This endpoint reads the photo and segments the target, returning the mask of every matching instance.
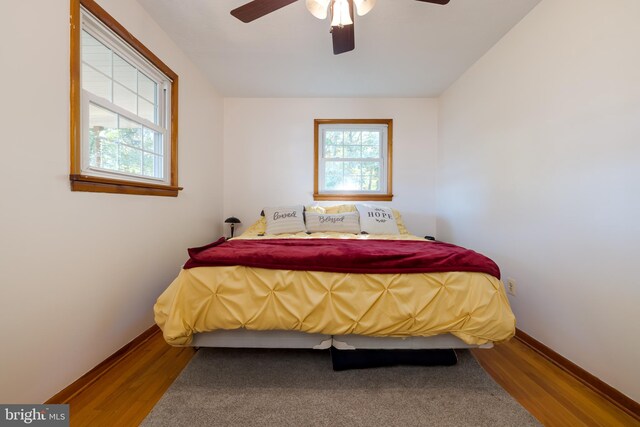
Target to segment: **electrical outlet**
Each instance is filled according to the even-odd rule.
[[[517,285],[516,281],[512,278],[508,278],[507,280],[507,284],[506,289],[508,293],[514,296],[516,296],[516,291]]]

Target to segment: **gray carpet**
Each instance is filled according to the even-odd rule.
[[[538,426],[538,422],[487,375],[468,351],[458,351],[458,365],[448,367],[417,367],[405,366],[336,372],[332,370],[330,355],[325,351],[301,350],[219,349],[201,348],[144,421],[142,426],[445,426]]]

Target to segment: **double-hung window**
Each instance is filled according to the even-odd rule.
[[[356,119],[326,120],[316,119],[315,124],[315,173],[314,200],[370,200],[387,201],[392,199],[392,170],[391,166],[392,152],[392,119]]]
[[[177,76],[153,54],[92,0],[80,0],[76,11],[78,28],[72,27],[72,135],[71,181],[73,190],[172,196],[176,196],[179,189],[177,183]]]

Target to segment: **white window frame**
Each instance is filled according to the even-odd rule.
[[[391,200],[393,196],[391,190],[391,175],[392,119],[355,119],[351,120],[345,119],[316,119],[315,124],[315,171],[314,200],[377,200],[384,201]],[[346,162],[376,162],[380,164],[379,174],[380,189],[375,191],[361,190],[329,190],[325,188],[325,163],[333,161]],[[380,132],[380,157],[370,158],[329,158],[325,156],[326,148],[325,136],[327,132],[332,130],[371,131]]]
[[[140,54],[82,6],[81,11],[81,25],[80,32],[85,31],[102,43],[156,83],[156,92],[158,111],[158,125],[121,107],[106,99],[82,89],[82,80],[80,84],[81,94],[81,173],[85,175],[107,178],[123,179],[136,182],[169,185],[171,181],[171,85],[171,79],[155,67]],[[154,131],[159,132],[162,136],[163,178],[150,177],[118,171],[95,167],[90,165],[89,126],[89,107],[90,103],[117,114]],[[114,80],[113,73],[110,79]]]

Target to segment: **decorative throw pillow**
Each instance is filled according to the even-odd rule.
[[[333,214],[351,212],[357,212],[357,210],[355,204],[343,204],[339,205],[329,206],[325,207],[325,213]]]
[[[316,204],[314,205],[309,205],[305,206],[305,214],[309,212],[321,213],[322,214],[326,213],[326,212],[325,208]]]
[[[333,214],[338,213],[353,212],[357,212],[355,204],[345,204],[339,205],[329,206],[325,207],[325,213]],[[405,226],[400,212],[392,208],[392,210],[400,234],[409,234],[409,233]]]
[[[265,208],[264,210],[266,222],[266,234],[277,234],[302,232],[306,231],[304,221],[304,208],[301,204],[296,206],[276,207]]]
[[[325,214],[313,212],[306,212],[306,227],[308,232],[332,232],[351,233],[356,234],[360,233],[359,216],[358,212],[354,212],[339,214]]]
[[[399,234],[399,231],[392,208],[387,208],[361,204],[357,204],[356,207],[359,213],[361,230],[369,234],[386,234],[390,235]]]

